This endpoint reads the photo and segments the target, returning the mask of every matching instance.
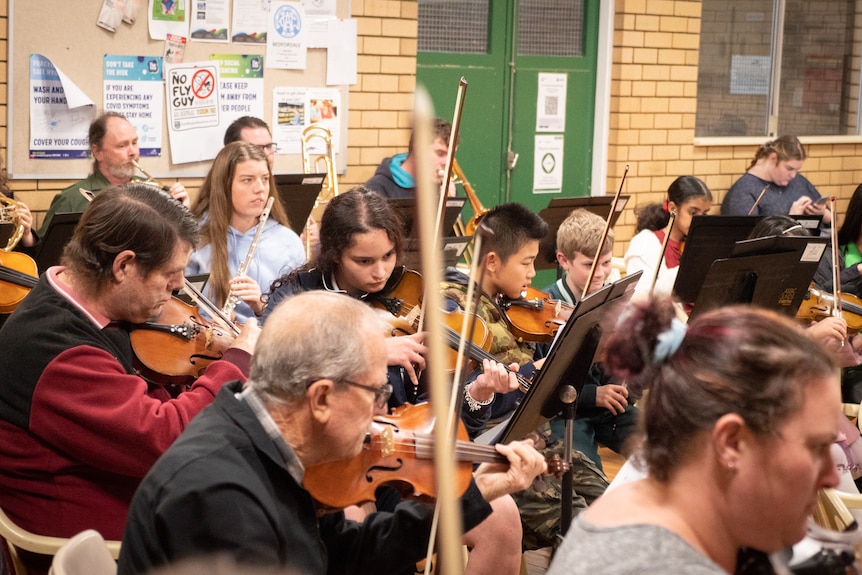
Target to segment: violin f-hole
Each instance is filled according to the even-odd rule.
[[[400,458],[396,458],[397,465],[375,465],[368,468],[365,473],[365,481],[370,484],[375,482],[373,476],[376,471],[395,473],[404,467],[404,461]]]

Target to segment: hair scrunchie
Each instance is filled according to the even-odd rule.
[[[685,323],[677,318],[673,318],[669,327],[658,335],[657,342],[653,352],[652,360],[653,364],[657,365],[666,362],[679,348],[685,336],[687,328]]]

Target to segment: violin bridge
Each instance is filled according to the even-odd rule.
[[[381,441],[381,453],[382,457],[389,457],[394,453],[395,449],[394,442],[395,444],[394,433],[391,427],[384,427],[381,431],[380,437]]]

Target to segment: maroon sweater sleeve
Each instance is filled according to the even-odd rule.
[[[143,477],[157,459],[180,434],[195,415],[211,402],[225,382],[245,378],[250,355],[239,350],[229,350],[225,360],[213,362],[191,388],[174,399],[163,400],[149,394],[146,381],[135,375],[128,374],[111,354],[91,346],[78,346],[60,353],[44,370],[34,390],[30,418],[30,431],[75,459],[99,469],[133,477]],[[244,363],[245,370],[231,362]]]

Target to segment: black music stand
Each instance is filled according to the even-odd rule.
[[[298,236],[303,233],[305,226],[326,179],[326,173],[307,174],[301,173],[299,174],[277,174],[273,176],[278,192],[279,199],[287,213],[291,228]]]
[[[801,304],[829,241],[827,237],[766,237],[739,243],[736,248],[737,256],[715,260],[712,264],[695,301],[690,318],[715,308],[727,305],[748,303],[789,315],[794,317]]]
[[[415,225],[416,219],[416,201],[411,198],[388,199],[391,205],[401,220],[404,240],[403,255],[403,264],[412,269],[421,270],[420,240],[418,226]],[[470,243],[472,236],[461,236],[445,235],[441,237],[444,266],[454,266]],[[451,234],[454,226],[466,202],[466,198],[458,197],[446,197],[441,232],[445,234]]]
[[[696,216],[692,218],[673,291],[682,302],[694,302],[713,261],[730,256],[737,241],[746,240],[762,216]]]
[[[58,265],[65,246],[70,240],[83,212],[61,212],[54,215],[44,236],[41,241],[39,250],[34,258],[36,262],[39,273],[43,273],[51,266]]]
[[[200,293],[203,293],[207,282],[211,274],[208,273],[189,276],[185,276],[186,284],[189,284]],[[197,305],[191,296],[187,292],[184,287],[174,292],[174,296],[187,304],[195,306]]]
[[[585,209],[597,215],[606,220],[610,212],[613,196],[600,196],[596,197],[564,198],[554,198],[546,208],[537,213],[548,225],[548,233],[540,243],[539,254],[535,262],[536,269],[557,269],[556,250],[556,238],[559,227],[572,211],[579,208]],[[621,195],[614,214],[611,220],[611,227],[614,226],[629,198],[627,195]]]
[[[463,254],[472,241],[473,236],[450,236],[441,238],[441,245],[443,264],[443,268],[451,267],[455,267]],[[401,263],[409,269],[418,270],[422,270],[421,253],[418,248],[418,244],[415,244],[418,249],[404,250]]]
[[[580,394],[603,337],[614,329],[620,307],[630,300],[642,272],[638,271],[603,287],[577,303],[567,323],[559,332],[551,347],[542,369],[538,371],[520,404],[509,419],[479,438],[476,442],[489,443],[505,442],[521,439],[557,415],[561,415],[565,422],[565,454],[571,454],[573,427],[577,398]],[[565,534],[572,520],[572,481],[573,473],[570,468],[562,478],[561,524],[561,534]]]
[[[388,199],[389,203],[398,215],[402,222],[403,230],[403,236],[408,244],[418,244],[418,236],[419,232],[418,227],[414,225],[416,220],[416,201],[411,198],[401,198],[397,199]],[[447,233],[452,230],[466,202],[466,198],[460,197],[447,197],[445,201],[443,220],[441,224],[443,233]]]

